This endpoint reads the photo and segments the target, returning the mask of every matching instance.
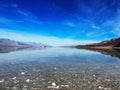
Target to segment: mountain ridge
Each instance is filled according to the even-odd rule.
[[[27,42],[22,42],[9,39],[5,38],[0,38],[0,46],[3,47],[22,47],[27,48],[34,47],[38,48],[36,47],[41,48],[48,47],[50,45],[46,45],[41,43]]]
[[[80,48],[91,48],[104,49],[110,49],[115,48],[116,49],[120,49],[120,36],[119,38],[115,38],[110,40],[103,41],[98,43],[89,44],[85,45],[78,45],[75,47]]]

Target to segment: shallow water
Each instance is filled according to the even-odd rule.
[[[70,48],[45,48],[47,49],[35,50],[24,50],[11,52],[5,53],[0,53],[0,90],[57,90],[106,90],[120,90],[120,59],[116,57],[111,57],[113,56],[103,54],[98,52],[80,49]]]

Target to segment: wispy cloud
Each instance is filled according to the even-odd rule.
[[[10,3],[11,7],[17,8],[19,6],[15,3],[11,3],[11,5]]]
[[[0,23],[7,23],[12,21],[4,17],[0,16]]]
[[[89,40],[76,40],[68,38],[64,38],[64,39],[56,37],[50,36],[35,35],[33,34],[34,35],[30,35],[26,33],[13,32],[13,30],[5,29],[0,29],[0,33],[2,33],[2,35],[0,35],[0,38],[8,38],[14,40],[28,42],[39,42],[44,43],[50,45],[56,46],[71,45],[77,45],[84,44],[93,43],[97,41]]]
[[[30,28],[25,26],[27,26],[26,23],[32,24],[36,24],[36,26],[38,26],[42,24],[40,21],[35,18],[35,16],[29,15],[30,16],[26,16],[26,19],[25,17],[21,17],[24,19],[14,19],[16,20],[12,19],[6,17],[0,16],[0,24],[11,27],[11,28],[16,27],[28,28]],[[26,14],[27,15],[27,13],[24,13],[24,16]]]
[[[65,21],[61,24],[71,27],[77,27],[77,23],[75,23],[71,21]]]
[[[96,24],[90,24],[90,26],[94,29],[102,29],[100,27],[95,25]]]
[[[103,25],[107,27],[112,27],[110,31],[108,32],[110,32],[116,35],[116,36],[120,36],[120,9],[118,9],[117,13],[116,18],[115,18],[111,20],[106,21]]]
[[[26,16],[30,15],[31,14],[27,11],[18,9],[17,11],[18,13],[23,15]]]
[[[113,33],[114,33],[118,36],[120,36],[120,9],[118,9],[118,14],[116,20],[115,19],[113,26],[114,24],[114,28]]]
[[[11,26],[18,25],[16,20],[12,20],[8,18],[0,16],[0,24],[8,26]]]
[[[86,39],[101,40],[107,37],[108,36],[113,37],[112,36],[111,32],[118,36],[120,35],[120,29],[119,31],[120,25],[120,18],[119,20],[120,15],[118,14],[117,18],[114,20],[109,20],[106,13],[113,12],[112,10],[109,5],[107,6],[105,2],[99,3],[102,0],[95,1],[95,4],[93,1],[93,7],[86,4],[87,2],[90,3],[92,3],[88,0],[89,1],[84,1],[75,0],[79,2],[75,3],[75,4],[76,5],[71,7],[72,3],[68,6],[69,8],[66,7],[62,8],[65,5],[58,5],[56,0],[51,6],[51,0],[49,3],[45,1],[43,4],[43,6],[40,2],[41,6],[37,3],[35,4],[39,6],[37,6],[33,5],[35,10],[34,12],[29,3],[25,3],[26,7],[30,9],[28,10],[18,2],[16,0],[16,4],[14,1],[8,4],[6,2],[7,7],[4,7],[0,15],[0,25],[3,27],[10,29],[18,29],[18,31],[28,32],[29,34],[28,30],[31,33],[43,35],[50,35],[54,37],[48,37],[53,39],[50,40],[51,41],[57,44],[56,42],[60,43],[64,43],[68,42],[69,45],[70,43],[69,42],[71,42],[75,44],[82,43],[82,44],[91,42],[91,40],[85,41],[87,40]],[[113,28],[113,30],[107,31],[108,28],[112,26]],[[6,11],[7,12],[11,11],[10,15],[6,15]],[[108,21],[105,22],[104,25],[100,25],[107,19]],[[80,39],[80,38],[85,39],[85,40],[73,40],[76,39]],[[32,35],[35,37],[41,38],[43,37]],[[65,39],[58,38],[56,37],[61,37],[65,38]],[[42,39],[45,41],[49,40],[50,39]],[[41,34],[41,32],[45,32],[45,34]],[[20,35],[18,33],[14,33],[18,35],[16,37]],[[104,21],[104,15],[106,19]],[[110,8],[111,10],[109,11],[108,8]],[[72,8],[76,8],[72,10],[71,11]],[[48,13],[51,15],[46,15]],[[107,29],[103,27],[108,27]],[[66,38],[64,37],[70,37],[70,38]],[[59,12],[59,10],[61,11],[63,12]],[[75,38],[73,39],[69,39],[71,38]],[[102,39],[98,39],[101,38],[102,36]],[[119,14],[119,9],[118,12]],[[115,16],[110,16],[113,17]],[[46,38],[49,36],[45,37]],[[5,9],[5,13],[4,11]],[[15,18],[14,16],[15,14]]]
[[[11,3],[10,6],[11,7],[15,8],[14,9],[14,12],[20,14],[18,15],[22,15],[20,16],[23,20],[28,21],[32,21],[33,20],[34,22],[34,19],[38,19],[37,16],[36,16],[31,12],[25,9],[21,8],[20,7],[19,5],[15,3]]]

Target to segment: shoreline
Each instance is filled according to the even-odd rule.
[[[105,51],[105,49],[109,50],[116,49],[120,49],[120,47],[116,47],[108,46],[76,46],[76,48],[77,48],[81,49],[79,48],[84,49],[104,49]]]

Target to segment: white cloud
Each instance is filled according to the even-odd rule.
[[[50,36],[35,35],[33,33],[33,35],[22,33],[17,32],[13,32],[13,30],[1,29],[0,28],[0,33],[2,33],[0,36],[0,38],[8,38],[14,40],[28,42],[38,42],[54,46],[62,46],[66,45],[64,46],[69,45],[76,45],[85,44],[94,43],[97,41],[89,40],[76,40],[68,38],[63,39],[61,38]]]

